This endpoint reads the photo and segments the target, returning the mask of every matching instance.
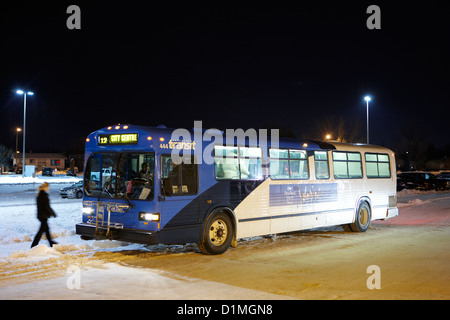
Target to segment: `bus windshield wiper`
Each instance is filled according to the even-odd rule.
[[[126,210],[128,211],[130,209],[134,208],[134,206],[128,198],[126,194],[124,194],[126,195],[121,198],[125,199],[129,206],[130,207]]]

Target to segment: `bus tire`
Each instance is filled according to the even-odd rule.
[[[229,216],[229,215],[223,212],[212,213],[208,219],[202,233],[201,238],[198,244],[199,249],[205,254],[209,254],[214,255],[224,253],[230,246],[233,238],[234,230],[233,225]]]
[[[364,232],[368,230],[370,226],[371,220],[371,212],[369,204],[365,201],[362,201],[359,205],[358,209],[356,212],[355,222],[349,225],[351,230],[354,232]]]

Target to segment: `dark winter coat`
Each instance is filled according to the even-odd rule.
[[[55,212],[51,209],[48,195],[44,190],[40,190],[37,199],[37,216],[39,220],[46,220],[51,217],[56,217],[56,216]]]

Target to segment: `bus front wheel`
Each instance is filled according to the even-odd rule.
[[[222,212],[218,212],[209,217],[203,230],[203,232],[198,246],[201,251],[206,254],[210,254],[214,255],[224,253],[228,249],[231,244],[233,237],[233,225],[228,214]]]
[[[351,230],[354,232],[364,232],[368,230],[370,226],[371,220],[371,212],[369,204],[367,202],[363,201],[364,202],[361,202],[356,213],[355,222],[349,225]]]

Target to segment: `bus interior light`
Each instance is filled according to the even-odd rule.
[[[144,221],[148,221],[159,222],[160,218],[159,213],[153,213],[143,212],[139,212],[139,220]]]

